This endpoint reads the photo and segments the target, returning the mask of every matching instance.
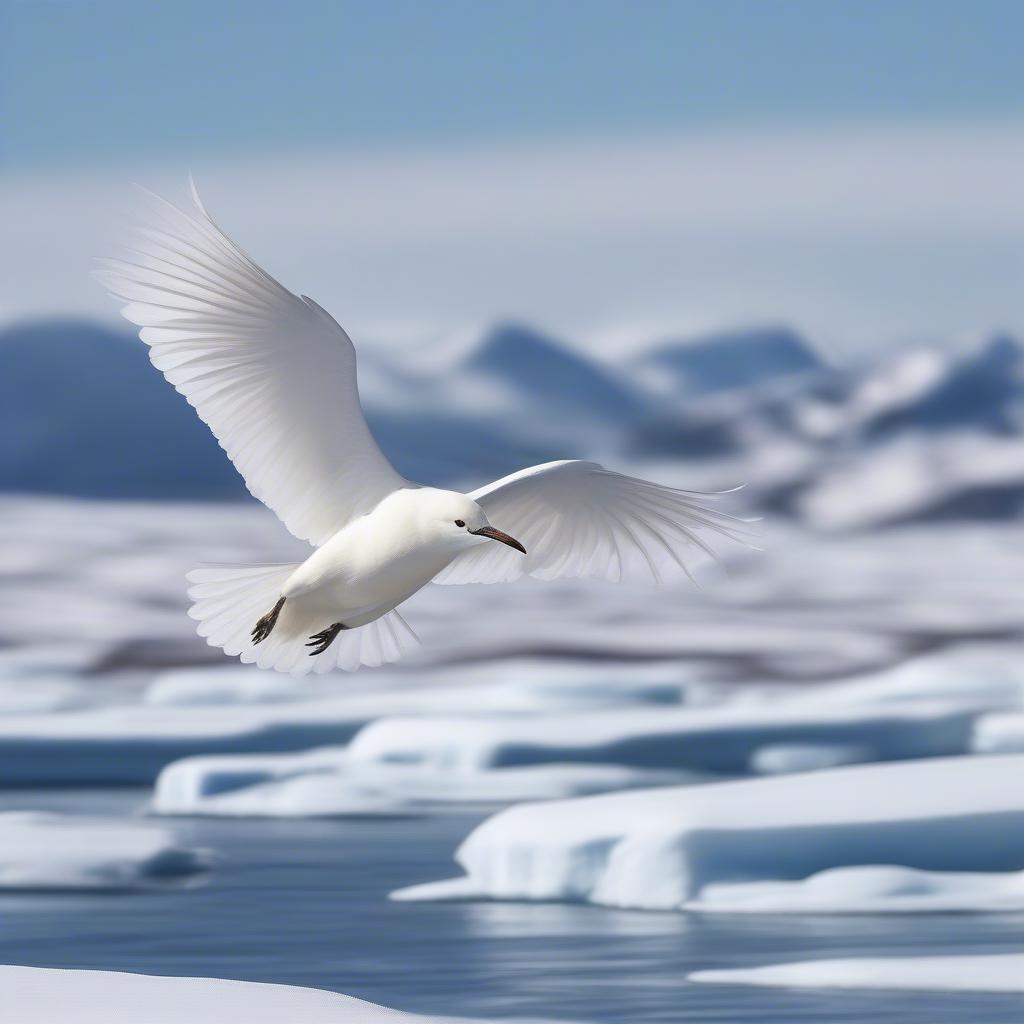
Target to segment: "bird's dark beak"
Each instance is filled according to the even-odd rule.
[[[525,554],[526,550],[521,543],[509,535],[491,526],[487,526],[478,530],[470,531],[472,534],[486,537],[503,543]]]

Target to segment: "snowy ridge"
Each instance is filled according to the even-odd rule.
[[[1017,340],[996,334],[959,356],[940,348],[916,348],[852,366],[829,365],[791,328],[758,326],[666,340],[657,337],[616,362],[595,356],[583,339],[563,341],[522,323],[501,322],[477,327],[400,352],[360,338],[362,392],[374,434],[403,474],[426,482],[475,486],[526,466],[565,457],[590,458],[691,487],[710,489],[748,482],[746,502],[823,529],[846,530],[904,521],[1012,517],[1024,504],[1024,356]],[[0,330],[0,489],[114,497],[243,498],[241,482],[191,409],[148,366],[143,345],[88,323],[44,320]],[[72,460],[61,441],[73,430],[77,440]],[[46,371],[56,362],[71,369],[59,378]]]

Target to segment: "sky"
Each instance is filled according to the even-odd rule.
[[[119,0],[0,0],[0,210],[8,243],[0,254],[0,320],[65,312],[110,319],[113,309],[87,278],[89,260],[114,245],[119,221],[130,214],[132,180],[182,199],[189,169],[224,226],[291,287],[313,294],[351,327],[375,335],[421,335],[496,316],[522,316],[592,344],[748,321],[785,320],[837,349],[970,337],[999,327],[1024,332],[1024,61],[1024,4],[906,0],[520,1],[510,4],[433,0],[136,3]]]

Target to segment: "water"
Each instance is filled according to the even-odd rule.
[[[216,849],[221,861],[205,885],[185,889],[129,894],[0,895],[0,963],[224,977],[330,988],[410,1011],[625,1024],[668,1022],[871,1024],[1019,1024],[1024,1018],[1024,999],[1018,996],[873,992],[806,992],[687,984],[689,970],[841,955],[894,955],[1018,951],[1022,945],[1024,915],[707,918],[670,913],[641,913],[562,905],[389,903],[385,895],[395,887],[455,875],[450,853],[478,817],[456,814],[394,821],[179,821],[175,826],[188,842]],[[137,812],[145,792],[80,791],[3,793],[0,807],[125,815]]]

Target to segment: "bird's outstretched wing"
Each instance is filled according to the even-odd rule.
[[[528,468],[483,487],[470,495],[483,507],[492,525],[514,536],[528,551],[524,556],[499,543],[482,545],[459,556],[433,580],[442,584],[489,583],[509,581],[527,575],[543,579],[582,577],[618,581],[647,578],[661,583],[664,571],[689,572],[685,558],[697,548],[715,557],[699,531],[709,531],[737,539],[737,519],[712,507],[708,502],[717,496],[683,491],[612,472],[593,462],[561,461]]]
[[[384,496],[408,484],[387,461],[368,428],[358,399],[355,348],[340,324],[311,299],[294,295],[267,274],[221,231],[206,212],[193,187],[194,210],[189,215],[159,199],[155,221],[140,229],[125,258],[106,260],[96,275],[113,295],[127,303],[120,312],[139,328],[153,363],[198,412],[243,477],[250,492],[274,511],[295,536],[319,546],[353,517],[369,512]]]

